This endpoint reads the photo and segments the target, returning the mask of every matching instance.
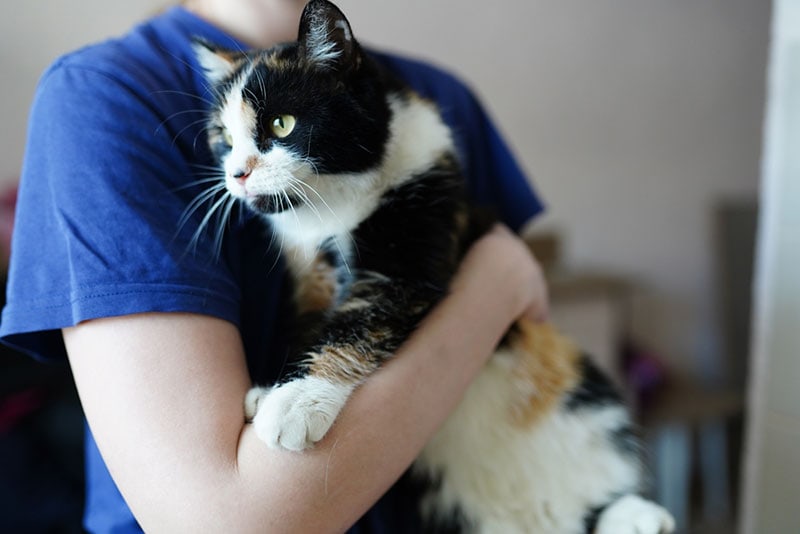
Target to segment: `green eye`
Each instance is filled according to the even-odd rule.
[[[232,146],[233,144],[233,138],[230,132],[225,128],[223,128],[222,133],[223,140],[228,146]]]
[[[284,138],[291,134],[297,121],[293,115],[278,115],[272,121],[271,126],[271,130],[274,135],[279,138]]]

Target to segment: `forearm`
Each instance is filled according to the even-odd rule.
[[[193,390],[189,362],[174,376],[170,365],[153,362],[154,373],[137,370],[150,367],[143,359],[125,363],[110,352],[97,358],[91,368],[83,368],[86,352],[71,358],[87,415],[103,454],[128,503],[146,531],[238,531],[323,532],[343,530],[367,510],[403,472],[454,405],[496,341],[501,328],[468,328],[469,299],[459,292],[444,301],[390,363],[366,381],[353,395],[327,437],[308,452],[294,453],[270,449],[256,437],[251,426],[243,424],[241,401],[250,384],[243,376],[229,382],[234,388],[216,392],[204,384]],[[131,319],[149,332],[148,339],[161,336],[153,322],[164,323],[164,331],[180,335],[185,317],[140,316]],[[100,320],[68,333],[69,346],[80,345],[81,331],[96,335],[96,328],[107,328]],[[141,359],[150,349],[128,345]],[[99,375],[106,377],[100,386],[87,383]],[[119,372],[105,371],[104,365],[116,365]],[[213,347],[214,339],[198,340]],[[128,344],[127,336],[113,336]],[[206,405],[216,398],[214,407]]]

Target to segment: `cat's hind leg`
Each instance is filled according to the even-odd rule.
[[[601,512],[594,530],[594,534],[669,534],[675,531],[675,523],[673,518],[667,510],[655,503],[633,494],[623,496],[612,503]]]

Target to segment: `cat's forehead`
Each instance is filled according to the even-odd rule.
[[[248,55],[246,61],[242,62],[238,71],[231,79],[224,93],[229,97],[234,93],[241,92],[245,100],[251,102],[256,108],[261,108],[276,98],[282,99],[292,93],[299,93],[300,86],[307,87],[309,82],[317,77],[312,74],[313,66],[309,65],[296,46],[290,44],[280,46],[267,50],[255,52]]]
[[[278,45],[269,49],[259,51],[253,54],[250,62],[252,67],[259,67],[278,72],[289,70],[297,67],[301,58],[298,47],[295,43]]]

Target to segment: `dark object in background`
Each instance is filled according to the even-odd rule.
[[[83,451],[83,437],[84,419],[67,364],[42,364],[0,344],[0,532],[31,533],[65,533],[82,532],[81,522],[84,496]],[[1,279],[0,306],[4,303],[5,280]]]

